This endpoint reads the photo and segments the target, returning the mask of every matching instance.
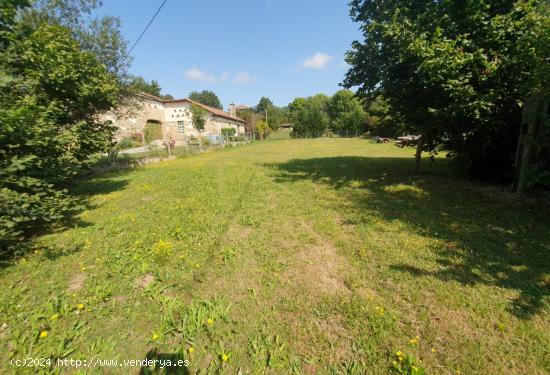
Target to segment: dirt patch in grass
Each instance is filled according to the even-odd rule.
[[[338,254],[335,247],[330,242],[326,241],[322,243],[307,247],[296,254],[292,259],[292,263],[288,269],[284,272],[283,277],[288,280],[290,284],[305,290],[314,295],[323,294],[349,294],[350,292],[344,281],[345,278],[343,274],[348,260]]]
[[[136,288],[140,288],[142,289],[148,287],[154,280],[154,276],[150,274],[147,274],[140,277],[135,280],[135,286]]]
[[[86,275],[82,273],[78,273],[78,274],[73,275],[69,282],[69,292],[75,292],[81,290],[83,287],[86,279]]]

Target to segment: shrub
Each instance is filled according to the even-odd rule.
[[[258,137],[262,140],[268,136],[271,131],[271,129],[268,124],[268,123],[262,120],[256,122],[255,127],[255,132]]]
[[[44,25],[33,31],[11,32],[5,43],[0,44],[2,59],[0,63],[0,74],[3,78],[0,88],[0,117],[2,121],[0,128],[0,219],[0,250],[14,249],[13,245],[21,241],[22,237],[37,225],[47,224],[60,219],[67,213],[78,208],[75,199],[71,198],[63,188],[63,184],[91,162],[90,155],[110,150],[115,129],[112,124],[97,122],[97,113],[115,107],[119,89],[117,81],[91,53],[82,52],[68,30],[58,26]]]
[[[117,144],[117,148],[120,150],[128,149],[134,147],[134,141],[132,138],[128,137],[124,138],[122,138]]]
[[[236,129],[232,128],[222,128],[221,130],[221,134],[226,137],[233,137],[236,133]]]

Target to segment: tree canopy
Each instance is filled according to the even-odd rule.
[[[93,52],[83,50],[79,41],[74,38],[71,30],[55,23],[27,24],[25,20],[19,21],[17,17],[7,17],[2,20],[0,75],[3,83],[0,87],[0,177],[0,248],[4,249],[15,243],[33,226],[58,220],[77,207],[76,202],[64,189],[64,183],[90,162],[90,155],[110,150],[115,129],[111,124],[100,121],[98,115],[116,106],[120,94],[119,80]],[[1,13],[11,15],[17,12],[17,6],[24,6],[24,2],[3,2]]]
[[[190,99],[205,105],[222,110],[223,108],[222,104],[218,97],[213,91],[207,90],[203,90],[199,92],[195,91],[191,92],[188,97]]]
[[[382,95],[410,133],[421,135],[417,156],[423,151],[434,152],[441,146],[450,150],[450,156],[472,174],[479,177],[511,178],[522,113],[522,104],[527,102],[530,89],[538,85],[533,81],[547,81],[549,75],[538,68],[545,65],[543,56],[548,56],[547,41],[550,28],[548,24],[548,5],[543,2],[523,0],[462,2],[452,0],[382,2],[355,0],[351,2],[351,17],[360,24],[364,38],[363,42],[355,41],[345,59],[351,66],[344,81],[344,87],[357,87],[359,96],[370,98]]]
[[[69,30],[72,36],[78,43],[81,49],[93,53],[100,62],[104,64],[109,72],[115,76],[122,83],[127,82],[129,76],[127,70],[131,63],[131,58],[127,51],[128,44],[120,32],[121,22],[118,17],[106,15],[98,16],[96,12],[101,5],[101,0],[37,0],[28,3],[32,5],[23,7],[19,13],[21,23],[32,29],[37,29],[41,24],[59,25]],[[21,3],[27,3],[27,1],[15,1]]]
[[[192,121],[193,127],[199,131],[203,131],[205,129],[207,112],[206,110],[198,105],[194,104],[192,104],[190,109],[192,116]]]
[[[351,90],[339,90],[331,97],[327,104],[327,113],[329,116],[331,122],[330,126],[332,130],[342,134],[362,134],[365,129],[365,124],[366,114],[361,103]]]
[[[143,92],[159,97],[161,96],[161,88],[159,84],[156,80],[151,80],[151,82],[147,82],[143,77],[138,76],[134,76],[131,80],[129,85],[132,90],[139,92]]]
[[[327,106],[330,98],[323,94],[318,94],[314,96],[306,98],[297,98],[289,104],[290,115],[293,125],[293,130],[292,135],[295,137],[318,137],[324,134],[329,124],[329,117],[327,113]]]
[[[263,113],[270,108],[274,107],[274,105],[272,101],[267,97],[262,96],[259,101],[255,108],[255,111],[259,113]]]

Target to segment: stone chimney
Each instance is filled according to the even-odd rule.
[[[229,114],[234,117],[236,117],[236,107],[234,103],[230,103],[229,106]]]

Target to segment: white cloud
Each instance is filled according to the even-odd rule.
[[[251,75],[250,73],[246,72],[240,72],[236,74],[234,78],[234,82],[238,84],[245,84],[252,83],[256,81],[256,78]]]
[[[236,84],[248,84],[256,82],[256,78],[248,72],[244,71],[239,72],[233,75],[228,70],[219,76],[214,75],[206,72],[196,67],[193,67],[185,71],[185,76],[187,79],[205,82],[210,83],[229,82],[230,81]]]
[[[318,52],[311,57],[307,58],[303,61],[303,67],[309,69],[323,69],[333,58],[332,56],[319,52]]]
[[[213,83],[217,81],[216,77],[201,70],[195,67],[192,68],[185,71],[185,75],[188,79],[201,81],[206,82]]]

